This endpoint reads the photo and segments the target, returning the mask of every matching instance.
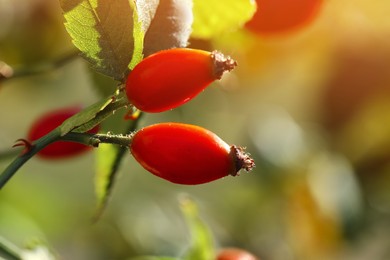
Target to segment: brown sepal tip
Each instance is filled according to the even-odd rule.
[[[252,170],[255,166],[255,162],[254,161],[250,156],[251,155],[245,152],[245,148],[234,145],[233,144],[230,148],[230,155],[233,158],[235,166],[235,171],[234,171],[229,175],[235,176],[239,175],[239,170],[243,169],[248,172]]]
[[[237,65],[237,62],[229,56],[226,56],[222,53],[218,51],[212,51],[211,54],[211,58],[213,62],[214,68],[214,75],[216,79],[221,79],[222,76],[224,72],[233,70]]]

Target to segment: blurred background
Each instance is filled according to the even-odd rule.
[[[0,193],[0,236],[21,247],[34,243],[43,243],[62,259],[127,259],[141,254],[179,256],[189,245],[189,234],[178,205],[178,197],[183,193],[192,196],[198,204],[201,215],[212,231],[218,248],[233,246],[247,249],[263,259],[390,259],[390,72],[390,21],[388,17],[390,2],[377,0],[320,0],[317,7],[309,19],[298,26],[281,30],[277,28],[260,29],[247,25],[209,40],[190,39],[190,46],[210,50],[217,49],[235,58],[240,66],[186,105],[169,112],[144,115],[139,127],[157,122],[176,121],[200,125],[213,131],[229,143],[245,146],[257,162],[255,171],[197,186],[182,186],[169,183],[145,172],[129,154],[123,163],[108,207],[97,224],[90,221],[95,212],[94,175],[96,161],[93,153],[62,161],[50,161],[33,158],[13,177]],[[115,89],[115,83],[95,73],[83,59],[75,57],[62,66],[39,75],[0,81],[0,169],[4,169],[14,158],[7,153],[17,138],[25,137],[30,124],[45,111],[76,104],[90,105]],[[33,0],[1,0],[0,5],[0,59],[16,69],[47,64],[75,50],[64,27],[61,10],[57,1]]]

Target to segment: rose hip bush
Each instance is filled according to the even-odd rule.
[[[89,62],[91,68],[117,82],[117,87],[111,91],[110,95],[85,108],[71,106],[55,109],[48,109],[45,114],[35,118],[24,136],[17,140],[14,146],[23,148],[0,176],[0,187],[3,188],[19,169],[31,158],[60,161],[62,159],[79,156],[96,148],[97,153],[106,153],[103,160],[109,167],[98,170],[97,180],[106,183],[97,193],[98,199],[98,217],[106,203],[121,161],[127,154],[131,154],[147,171],[164,179],[177,184],[196,185],[214,181],[230,175],[236,176],[241,169],[249,171],[253,168],[254,162],[242,147],[226,143],[214,133],[204,128],[189,124],[175,123],[163,123],[142,127],[138,126],[147,113],[159,113],[178,108],[193,99],[213,83],[235,68],[238,64],[233,58],[215,50],[204,50],[188,47],[191,32],[194,19],[192,8],[194,3],[190,0],[180,1],[172,0],[156,1],[70,1],[60,0],[66,30],[83,58]],[[8,80],[13,78],[48,72],[74,59],[75,55],[71,55],[55,61],[52,66],[44,66],[21,73],[10,74],[2,73],[1,80]],[[122,125],[128,125],[126,132],[116,132],[105,123],[115,114],[127,109],[127,116],[122,119]],[[244,18],[238,16],[231,18],[237,28],[253,14],[254,5],[247,0]],[[117,149],[108,152],[99,148],[101,144],[117,145]],[[121,124],[116,118],[116,124]],[[203,28],[209,27],[204,23]]]
[[[189,0],[186,4],[172,1],[170,5],[161,4],[157,1],[146,4],[142,1],[131,2],[119,1],[109,4],[84,1],[74,4],[67,1],[60,1],[65,20],[65,26],[71,37],[75,46],[80,50],[84,58],[89,61],[94,69],[118,81],[118,88],[108,98],[70,116],[72,112],[62,115],[53,111],[47,116],[33,124],[27,139],[21,139],[15,146],[25,145],[25,149],[20,155],[2,174],[0,182],[1,188],[23,164],[35,154],[48,158],[59,158],[80,153],[88,146],[98,147],[100,143],[118,144],[124,148],[130,147],[139,162],[140,160],[140,150],[131,145],[133,137],[139,143],[144,131],[110,134],[102,134],[96,134],[97,126],[116,111],[125,108],[130,109],[129,113],[151,112],[155,113],[173,109],[184,104],[195,97],[214,81],[220,79],[226,71],[231,71],[237,64],[235,60],[216,51],[212,52],[187,48],[193,17],[191,11],[192,5]],[[221,177],[231,174],[231,170],[227,168],[222,174],[218,161],[214,164],[208,164],[192,173],[201,176],[212,172]],[[197,176],[176,177],[179,183],[198,184],[217,179],[214,177],[198,177],[204,181],[193,182]],[[187,144],[184,139],[175,143],[179,152],[185,145],[188,150],[194,150],[194,154],[189,153],[186,157],[198,156],[199,149]],[[155,147],[142,153],[144,158],[152,151],[172,146],[171,143],[157,142]],[[177,158],[177,172],[186,171],[189,166],[181,162],[189,158]],[[204,154],[214,149],[211,142],[202,147]],[[99,37],[91,39],[86,39],[80,29]],[[129,115],[125,118],[133,117],[135,122],[132,131],[136,130],[139,117]],[[110,20],[120,13],[125,15],[123,19]],[[121,152],[113,161],[119,162],[124,155]],[[107,177],[111,181],[116,172],[114,169]],[[156,37],[165,38],[167,42],[156,42]],[[82,21],[88,21],[83,17],[90,17],[94,22],[90,24]],[[178,152],[172,151],[171,157],[178,157]],[[155,174],[156,172],[150,167],[144,167]],[[249,171],[254,165],[251,161],[251,167],[243,167]],[[173,19],[175,26],[169,26]],[[74,142],[80,144],[69,144],[65,142]],[[122,30],[111,29],[117,26]],[[163,130],[157,130],[156,135],[159,140],[158,132]],[[104,197],[108,190],[102,191]],[[161,25],[153,25],[156,21]],[[243,153],[243,148],[237,148]],[[99,53],[94,50],[100,48]],[[238,171],[242,167],[236,167]],[[203,161],[207,160],[206,155]]]
[[[227,125],[213,132],[200,124],[208,125],[201,120],[185,118],[185,111],[189,107],[202,106],[202,111],[213,112],[201,99],[210,95],[235,97],[233,93],[224,93],[223,85],[237,81],[235,73],[240,67],[240,49],[232,51],[218,50],[213,47],[213,40],[233,31],[252,32],[258,36],[272,35],[308,26],[320,11],[322,1],[285,3],[283,11],[266,1],[258,1],[258,11],[253,0],[227,1],[222,5],[220,1],[162,0],[73,1],[59,0],[65,28],[76,51],[67,57],[49,62],[49,66],[33,64],[20,71],[16,67],[12,74],[0,72],[0,83],[22,77],[38,74],[46,74],[81,56],[87,63],[92,74],[96,72],[116,83],[93,104],[83,108],[70,105],[64,109],[56,109],[51,106],[41,118],[37,117],[15,144],[15,158],[4,169],[0,176],[0,188],[6,192],[11,178],[31,159],[43,164],[50,160],[58,164],[62,159],[95,153],[96,167],[95,185],[97,201],[95,220],[99,219],[115,186],[119,171],[135,175],[131,167],[121,167],[124,160],[129,157],[145,171],[152,173],[150,181],[186,192],[216,184],[226,188],[224,195],[215,192],[216,197],[235,197],[244,204],[230,206],[232,211],[243,212],[246,220],[251,216],[245,210],[245,200],[253,193],[236,190],[236,186],[248,181],[254,186],[258,177],[255,173],[238,178],[231,178],[242,172],[251,172],[256,164],[249,153],[254,147],[244,148],[246,127],[242,129],[236,140]],[[193,203],[187,201],[182,209],[191,231],[192,244],[181,259],[257,259],[253,254],[237,248],[226,248],[216,252],[215,248],[223,247],[223,243],[215,245],[211,233],[198,218],[197,210]],[[230,116],[230,126],[238,125],[241,121],[240,106],[235,106]],[[246,245],[238,242],[236,246],[259,250],[254,243]],[[164,113],[184,114],[169,121]],[[144,224],[156,216],[145,214]],[[96,92],[100,93],[102,87],[96,84]],[[38,94],[33,102],[40,102]],[[212,196],[206,201],[212,205]],[[221,216],[222,224],[227,216]],[[180,259],[174,258],[151,258],[155,259]],[[11,184],[18,186],[17,179]]]

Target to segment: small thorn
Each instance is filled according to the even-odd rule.
[[[22,147],[26,148],[22,150],[21,155],[25,155],[26,153],[30,152],[33,147],[32,143],[29,141],[25,139],[17,139],[14,145],[12,146],[13,148],[18,147]]]

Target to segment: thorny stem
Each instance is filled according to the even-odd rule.
[[[59,140],[64,141],[75,142],[84,144],[90,146],[97,147],[101,143],[108,143],[115,144],[119,145],[123,147],[127,147],[130,145],[132,138],[133,134],[124,135],[102,134],[77,133],[71,132],[61,137],[59,129],[54,130],[47,135],[36,141],[27,152],[21,154],[4,170],[2,175],[0,175],[0,189],[4,188],[3,187],[8,181],[17,171],[21,166],[37,153],[49,144]]]
[[[51,143],[60,140],[77,142],[97,147],[101,143],[109,143],[118,144],[124,146],[128,145],[129,143],[130,136],[119,136],[107,134],[108,135],[92,135],[81,133],[69,132],[65,134],[63,132],[64,125],[67,121],[72,120],[71,118],[67,120],[60,126],[41,138],[37,140],[16,158],[3,172],[0,176],[0,191],[4,186],[20,168],[22,166],[37,153]],[[88,122],[83,122],[77,127],[73,129],[75,131],[80,131],[84,128],[87,130],[98,124],[117,110],[130,105],[126,99],[118,99],[103,108]],[[70,128],[69,131],[73,131]]]
[[[4,188],[3,187],[13,175],[17,172],[20,167],[24,165],[28,160],[45,147],[51,143],[59,139],[60,137],[60,133],[59,129],[56,129],[43,137],[37,140],[31,147],[27,152],[23,153],[16,158],[3,172],[0,176],[0,189]]]

